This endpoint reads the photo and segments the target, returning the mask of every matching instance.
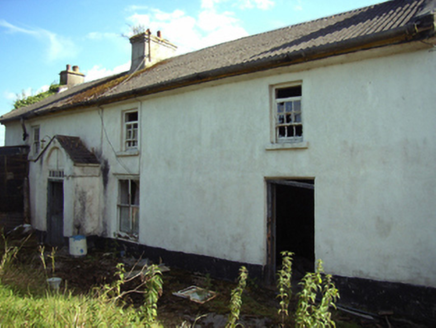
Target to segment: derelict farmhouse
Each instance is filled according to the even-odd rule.
[[[75,235],[113,239],[144,250],[152,257],[162,257],[168,264],[193,268],[224,277],[234,277],[242,264],[247,265],[251,273],[267,280],[273,280],[282,249],[295,252],[297,264],[313,271],[316,259],[323,259],[325,271],[334,275],[344,303],[359,298],[370,307],[397,302],[399,311],[436,318],[436,75],[435,0],[395,0],[221,44],[175,57],[177,40],[165,40],[164,34],[147,32],[132,37],[132,66],[128,72],[86,83],[78,67],[67,67],[60,75],[62,91],[33,105],[13,110],[0,118],[6,128],[5,147],[0,150],[1,158],[14,157],[29,171],[19,179],[24,179],[24,214],[49,243],[61,246],[68,237]],[[3,174],[5,181],[15,175]]]

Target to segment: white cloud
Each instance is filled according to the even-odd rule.
[[[243,9],[251,9],[255,8],[263,10],[267,10],[271,8],[275,5],[275,2],[271,0],[239,0],[236,5],[240,8]]]
[[[221,2],[223,2],[223,0],[202,0],[201,3],[201,8],[206,9],[212,9],[216,6],[214,5],[217,4]]]
[[[229,12],[218,13],[216,10],[206,10],[199,13],[198,23],[198,27],[202,30],[206,32],[213,32],[221,28],[236,27],[240,22],[235,18],[233,13]]]
[[[77,48],[75,44],[69,39],[58,35],[54,33],[47,30],[38,28],[34,29],[22,28],[9,23],[4,20],[0,20],[0,26],[7,28],[9,33],[18,33],[30,35],[38,39],[47,44],[47,57],[48,61],[52,61],[60,59],[70,58],[74,58],[77,54]]]
[[[48,57],[49,61],[53,61],[61,59],[72,58],[76,57],[77,53],[77,48],[73,41],[67,38],[61,37],[53,33],[48,31],[42,30],[43,32],[40,36],[45,40],[49,39]]]
[[[297,11],[302,11],[303,9],[302,0],[297,0],[298,3],[294,6],[294,9]]]
[[[128,6],[125,10],[130,12],[135,11],[142,10],[146,10],[150,8],[147,6],[129,5],[131,6]]]
[[[30,87],[23,89],[22,89],[20,93],[15,93],[8,91],[4,91],[3,93],[3,97],[8,100],[15,102],[16,99],[19,98],[32,96],[38,94],[42,92],[48,91],[50,86],[48,85],[44,85],[35,91]]]
[[[32,88],[30,87],[29,87],[25,89],[22,89],[20,93],[16,95],[18,96],[16,97],[20,97],[20,98],[24,97],[28,97],[33,95],[36,93],[34,93]]]
[[[86,35],[86,38],[93,40],[113,39],[117,39],[121,36],[119,35],[121,34],[111,33],[91,32]]]
[[[236,7],[240,9],[257,9],[266,10],[271,9],[274,5],[275,7],[275,1],[273,0],[235,0],[237,1],[231,0],[233,1],[227,0],[202,0],[201,3],[201,8],[204,9],[216,9],[218,4],[226,2],[231,2],[232,6]]]
[[[17,98],[17,94],[9,91],[4,91],[3,93],[3,97],[8,100],[13,101]]]
[[[156,9],[151,9],[145,14],[140,14],[136,13],[127,18],[128,22],[133,26],[140,25],[151,30],[154,35],[160,29],[164,38],[177,45],[179,54],[185,53],[216,44],[243,37],[249,35],[242,26],[241,21],[236,18],[234,13],[226,11],[220,12],[213,7],[223,0],[202,0],[202,10],[196,17],[188,15],[179,9],[172,12],[166,12]]]
[[[176,9],[171,13],[166,13],[160,10],[154,10],[154,16],[157,20],[162,21],[166,21],[174,19],[178,19],[184,17],[185,15],[185,13],[181,10]]]
[[[85,80],[86,82],[109,76],[123,72],[124,72],[130,69],[131,62],[130,61],[128,62],[118,66],[111,70],[105,68],[100,65],[95,65],[89,70],[84,72],[86,76],[85,75]]]
[[[42,93],[40,92],[45,92],[49,90],[50,85],[44,85],[38,89],[35,94]]]
[[[35,31],[29,30],[15,26],[2,19],[1,21],[0,19],[0,26],[2,26],[8,29],[10,33],[21,33],[28,34],[36,36],[39,34]]]

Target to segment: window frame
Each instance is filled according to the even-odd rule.
[[[140,181],[139,177],[120,177],[117,181],[118,185],[117,208],[117,213],[118,221],[117,226],[118,236],[122,238],[129,239],[138,240],[139,234],[140,208]],[[129,226],[128,231],[123,230],[123,209],[128,209],[128,216],[127,218]],[[136,183],[137,187],[135,191],[136,195],[132,197],[132,182]],[[127,196],[124,192],[123,185],[127,181]],[[137,220],[136,225],[137,226],[135,229],[135,219]],[[126,198],[127,202],[124,201]]]
[[[41,150],[40,125],[33,125],[35,126],[31,126],[31,130],[32,138],[31,143],[32,141],[31,147],[33,155],[35,155],[35,156],[39,154]],[[36,134],[37,131],[37,138],[35,138]]]
[[[139,123],[139,112],[136,108],[132,110],[123,111],[122,114],[123,129],[122,130],[122,150],[127,152],[138,151],[139,147],[139,142],[140,138],[139,136],[140,132]],[[136,113],[137,117],[136,121],[127,120],[129,114],[133,114],[131,113]],[[129,137],[129,131],[136,135],[133,137]],[[130,127],[130,125],[135,125],[136,123],[136,127]],[[135,145],[128,145],[133,142]]]
[[[297,144],[301,145],[304,141],[304,131],[303,92],[302,81],[275,85],[271,87],[271,143],[276,145],[291,144],[297,146]],[[300,95],[298,96],[282,97],[278,98],[278,90],[287,89],[289,88],[300,88]],[[294,104],[295,100],[299,102],[299,109],[294,111],[294,105],[290,111],[286,111],[286,105],[283,106],[283,112],[278,112],[278,104],[282,103],[286,104],[291,102]],[[280,137],[280,129],[284,127],[286,135],[288,132],[287,128],[292,128],[293,134],[295,135]],[[288,116],[291,116],[291,122],[286,122]],[[297,129],[301,129],[301,135],[297,135],[298,133]],[[280,116],[282,116],[282,121],[280,121]],[[296,147],[299,148],[305,148],[306,144],[304,147]],[[295,120],[297,115],[299,119]]]

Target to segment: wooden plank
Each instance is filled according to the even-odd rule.
[[[269,180],[268,183],[276,184],[280,185],[284,185],[301,188],[314,190],[314,185],[309,183],[300,182],[287,180]]]

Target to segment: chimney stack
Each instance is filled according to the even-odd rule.
[[[148,28],[147,31],[133,36],[129,39],[132,46],[132,56],[130,73],[150,66],[160,61],[171,57],[175,54],[177,47],[168,41],[162,38],[161,30],[157,32],[157,36],[152,35],[151,31]]]
[[[69,65],[66,65],[66,70],[60,72],[60,85],[66,85],[68,88],[73,86],[84,82],[84,79],[85,75],[79,71],[79,67],[77,66],[73,66],[71,71],[71,65],[67,64]]]

